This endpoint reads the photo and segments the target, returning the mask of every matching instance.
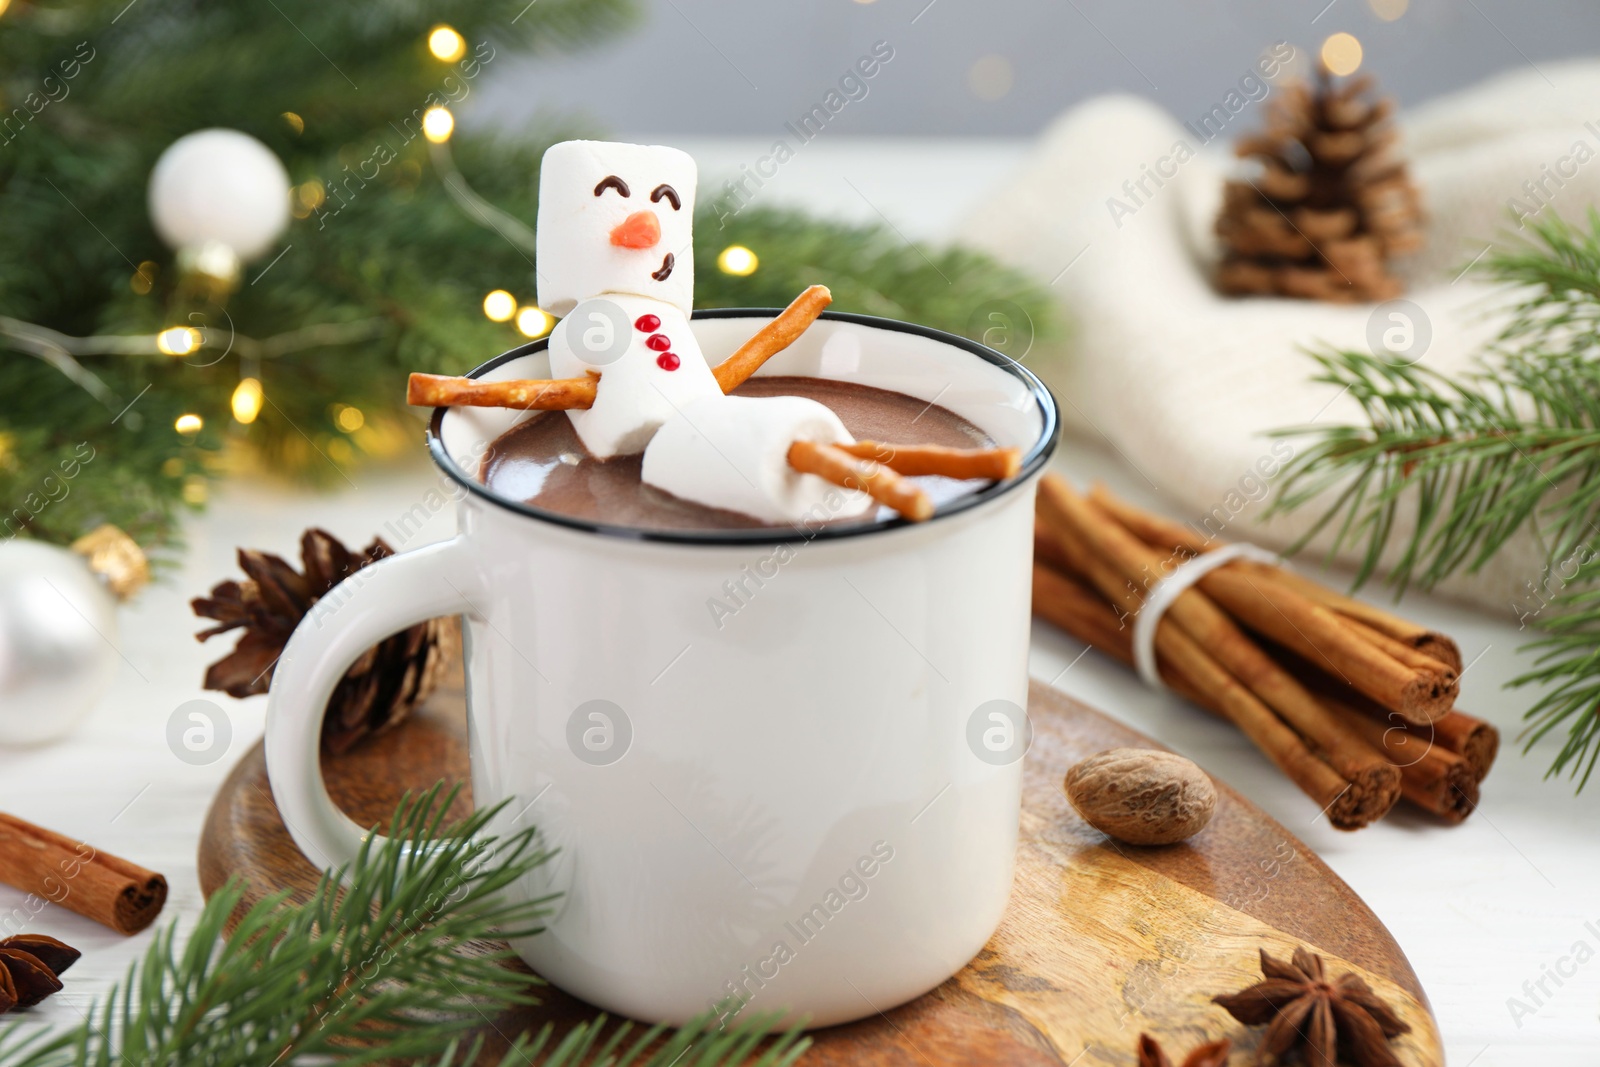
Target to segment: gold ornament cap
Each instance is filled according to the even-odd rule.
[[[90,569],[100,577],[118,600],[126,601],[151,580],[148,558],[138,544],[126,533],[112,524],[104,524],[79,538],[71,544],[71,550],[84,557]]]

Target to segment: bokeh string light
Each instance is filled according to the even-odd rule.
[[[758,269],[759,259],[751,249],[741,245],[732,245],[722,250],[717,259],[718,269],[727,274],[741,277],[751,275]]]
[[[1339,76],[1346,76],[1352,74],[1360,67],[1363,56],[1363,49],[1358,39],[1348,32],[1340,32],[1331,35],[1323,42],[1320,52],[1321,61],[1330,73]]]
[[[432,28],[428,37],[428,49],[434,57],[443,62],[452,63],[462,58],[466,52],[466,41],[453,27],[442,24]]]
[[[516,299],[508,290],[498,289],[486,294],[483,300],[482,308],[486,317],[495,322],[508,322],[516,315],[518,307]]]
[[[156,344],[159,351],[169,356],[184,356],[193,352],[201,346],[203,338],[199,331],[189,327],[175,326],[164,330],[156,335]]]
[[[518,330],[526,336],[535,339],[542,337],[554,327],[555,319],[538,306],[529,305],[524,307],[516,315],[516,325]]]
[[[231,408],[234,419],[241,424],[248,425],[254,422],[259,415],[264,401],[264,390],[259,379],[252,377],[242,378],[231,396]]]
[[[424,112],[422,125],[423,133],[430,142],[441,144],[449,140],[454,128],[454,119],[452,113],[444,106],[435,106]]]
[[[364,413],[358,408],[351,405],[339,404],[334,406],[333,421],[340,430],[346,433],[354,433],[362,428],[366,421]]]

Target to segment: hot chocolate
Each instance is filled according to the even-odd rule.
[[[601,461],[591,456],[580,442],[570,419],[561,411],[545,411],[516,426],[493,441],[478,473],[481,481],[500,496],[578,519],[650,530],[721,530],[758,528],[768,525],[750,516],[688,502],[641,481],[642,454],[622,455]],[[748,379],[732,395],[752,397],[800,396],[816,401],[832,410],[855,438],[892,445],[913,444],[965,449],[993,447],[994,442],[976,426],[947,409],[900,393],[834,380],[792,376],[770,376]],[[982,488],[987,482],[926,475],[913,478],[937,507]],[[840,523],[866,522],[895,516],[888,507],[878,507],[875,512],[836,520]]]

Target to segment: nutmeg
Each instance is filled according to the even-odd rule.
[[[1192,761],[1168,752],[1146,749],[1112,748],[1085,759],[1068,770],[1063,785],[1072,805],[1090,825],[1114,838],[1132,845],[1165,845],[1184,840],[1205,827],[1213,815],[1218,794],[1208,776]]]

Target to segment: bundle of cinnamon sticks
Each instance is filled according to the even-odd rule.
[[[1451,638],[1342,595],[1273,564],[1237,558],[1210,571],[1172,599],[1154,630],[1155,666],[1165,685],[1237,726],[1342,829],[1358,829],[1380,818],[1402,798],[1451,824],[1471,814],[1498,748],[1498,733],[1492,725],[1454,709],[1463,661]],[[1041,482],[1036,514],[1033,613],[1128,664],[1134,663],[1134,624],[1152,591],[1185,562],[1224,545],[1181,524],[1144,512],[1097,487],[1085,497],[1053,474]]]

